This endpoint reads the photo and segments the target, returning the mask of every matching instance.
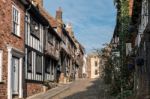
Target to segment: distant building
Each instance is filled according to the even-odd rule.
[[[88,76],[87,74],[88,78],[96,78],[100,77],[101,73],[101,67],[100,62],[100,58],[96,53],[92,53],[88,55],[87,58],[87,70]]]
[[[87,77],[87,59],[86,61],[87,55],[84,55],[83,60],[82,75],[84,79],[85,78]]]

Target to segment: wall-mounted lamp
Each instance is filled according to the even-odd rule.
[[[35,24],[35,27],[34,27],[36,31],[39,29],[38,24]]]

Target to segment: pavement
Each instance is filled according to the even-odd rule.
[[[61,84],[59,85],[55,88],[48,90],[47,92],[43,92],[32,96],[27,98],[28,99],[50,99],[58,94],[60,94],[60,93],[65,91],[65,90],[69,89],[71,83],[67,84]]]
[[[103,82],[99,79],[81,79],[77,80],[69,84],[63,84],[44,93],[41,93],[34,96],[27,98],[30,99],[115,99],[113,98],[112,97],[108,95],[106,87],[107,87],[107,86],[103,84]]]
[[[50,98],[51,99],[115,99],[109,95],[107,91],[108,89],[107,90],[107,85],[104,84],[102,80],[98,79],[83,79],[81,80],[80,80],[76,82],[71,84],[68,90],[65,91],[59,94],[54,97]]]

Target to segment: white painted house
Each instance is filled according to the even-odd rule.
[[[87,65],[88,67],[87,66],[88,77],[91,78],[96,78],[100,77],[100,59],[96,53],[91,53],[93,54],[89,54],[87,58]]]

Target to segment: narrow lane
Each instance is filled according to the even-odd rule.
[[[53,99],[114,99],[108,96],[105,88],[107,87],[102,83],[103,82],[99,79],[83,79],[81,80],[74,82],[76,83],[71,84],[70,88],[64,92],[52,98]]]

